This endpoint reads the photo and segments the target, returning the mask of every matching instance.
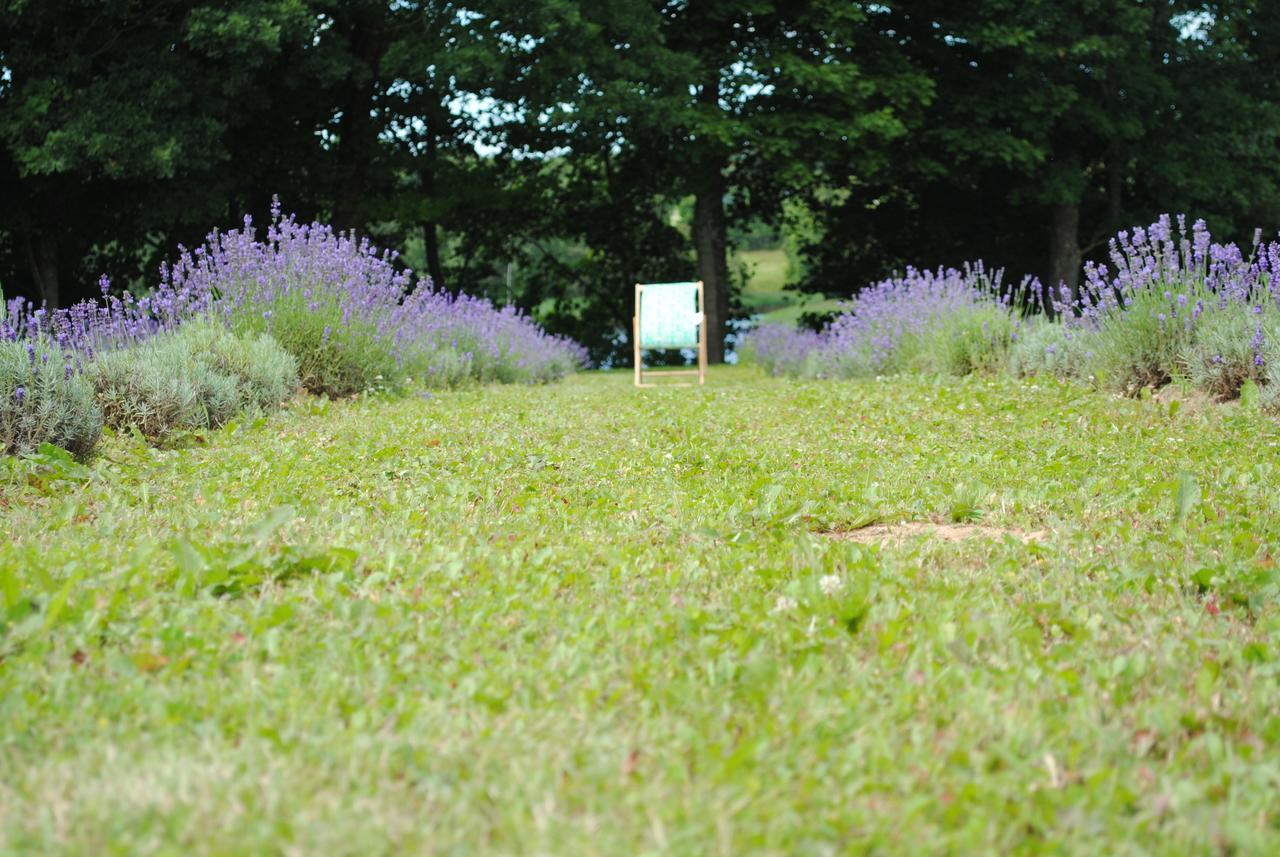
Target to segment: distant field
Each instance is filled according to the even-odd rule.
[[[760,317],[761,321],[794,324],[804,312],[825,312],[838,308],[840,302],[784,290],[789,277],[789,261],[785,250],[778,249],[744,251],[734,254],[733,264],[745,263],[749,270],[748,279],[741,295],[743,306]]]

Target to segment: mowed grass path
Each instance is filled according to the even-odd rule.
[[[125,854],[628,853],[1207,853],[1273,853],[1280,848],[1280,650],[1274,554],[1280,552],[1280,433],[1275,422],[1241,409],[1123,401],[1050,382],[902,379],[860,383],[794,383],[718,369],[705,389],[633,391],[628,374],[589,375],[544,388],[495,387],[410,399],[301,404],[258,425],[229,429],[179,451],[150,451],[117,438],[84,474],[47,465],[0,491],[0,852]],[[819,534],[869,523],[958,517],[1043,537],[861,545]]]

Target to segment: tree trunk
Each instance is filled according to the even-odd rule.
[[[728,268],[726,254],[727,228],[724,204],[725,180],[719,164],[715,164],[696,195],[693,224],[698,276],[703,282],[708,335],[707,354],[709,363],[724,363],[729,303],[728,298]]]
[[[378,130],[373,117],[376,77],[384,48],[376,12],[357,8],[344,23],[354,60],[341,102],[336,161],[338,185],[336,190],[333,216],[334,224],[340,229],[361,229],[365,227],[363,212],[368,192],[369,169],[376,150]]]
[[[707,355],[709,363],[724,363],[729,308],[729,288],[726,252],[727,242],[727,227],[724,199],[727,187],[725,175],[726,161],[724,153],[704,150],[694,163],[700,172],[693,183],[696,190],[693,229],[698,276],[704,285],[704,308],[708,331]],[[719,68],[712,70],[708,80],[701,87],[697,100],[706,111],[714,113],[719,111]]]
[[[44,231],[33,240],[29,232],[23,236],[33,281],[40,293],[43,303],[50,309],[58,309],[60,296],[59,279],[58,252],[56,238]]]
[[[337,160],[338,186],[335,198],[333,219],[336,226],[341,229],[359,229],[365,226],[361,212],[367,193],[368,170],[374,147],[367,138],[372,134],[372,121],[369,116],[371,88],[361,96],[354,96],[346,101],[343,108],[343,117],[340,122]]]
[[[436,178],[439,160],[438,153],[438,128],[444,121],[439,110],[434,110],[428,117],[426,148],[426,166],[423,177],[423,189],[433,211],[438,211],[436,197]],[[439,226],[434,218],[424,224],[424,240],[428,270],[434,288],[438,290],[447,290],[440,254]],[[432,102],[438,104],[440,100],[436,99]]]
[[[1082,253],[1079,240],[1079,204],[1060,204],[1052,206],[1051,215],[1049,266],[1046,285],[1056,302],[1064,298],[1060,287],[1065,285],[1073,302],[1078,297],[1079,279],[1082,262]]]
[[[442,290],[447,288],[445,282],[443,268],[441,263],[438,228],[437,223],[427,221],[424,225],[424,241],[426,253],[428,271],[434,290]]]

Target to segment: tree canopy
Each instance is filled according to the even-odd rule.
[[[1219,234],[1277,225],[1280,215],[1280,111],[1274,78],[1280,11],[1261,3],[1176,0],[976,0],[970,3],[821,0],[478,0],[254,0],[230,5],[200,0],[0,1],[0,284],[6,293],[62,305],[93,293],[103,272],[120,288],[146,289],[160,261],[212,228],[234,226],[245,211],[263,217],[274,193],[292,210],[366,232],[443,288],[521,303],[552,329],[578,337],[600,362],[623,360],[633,282],[698,277],[707,283],[712,359],[722,359],[725,326],[738,311],[730,259],[736,224],[765,223],[791,231],[802,251],[794,286],[836,297],[907,265],[957,264],[970,258],[1073,286],[1082,260],[1100,255],[1111,232],[1167,209],[1205,217]]]

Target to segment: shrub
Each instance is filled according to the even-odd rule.
[[[401,366],[396,354],[394,339],[380,332],[378,317],[363,317],[344,309],[340,290],[327,291],[314,288],[309,296],[305,291],[279,293],[267,303],[250,302],[241,305],[231,313],[232,328],[245,334],[270,335],[297,363],[301,385],[311,393],[343,396],[383,387],[397,387],[401,378]]]
[[[318,223],[307,225],[280,216],[277,202],[265,241],[258,241],[251,219],[246,216],[242,230],[211,233],[205,245],[193,252],[182,254],[172,269],[162,272],[165,287],[172,292],[210,293],[217,296],[216,310],[226,315],[235,331],[250,334],[269,333],[297,362],[302,386],[315,393],[347,395],[398,383],[400,362],[395,335],[396,320],[412,275],[395,270],[390,253],[379,253],[368,243]]]
[[[1273,331],[1268,341],[1268,349],[1271,356],[1264,368],[1265,385],[1260,390],[1260,404],[1264,407],[1274,411],[1280,411],[1280,335]]]
[[[1190,379],[1196,387],[1217,398],[1224,400],[1238,398],[1243,386],[1249,381],[1269,387],[1269,370],[1280,362],[1280,353],[1276,340],[1280,333],[1280,311],[1272,305],[1234,303],[1204,314],[1197,326],[1194,340],[1186,345],[1183,358]]]
[[[9,454],[28,453],[44,443],[50,443],[81,457],[87,455],[98,441],[102,428],[102,415],[94,400],[91,387],[76,371],[68,355],[44,339],[21,341],[0,341],[0,450]]]
[[[87,299],[66,308],[49,311],[19,297],[0,304],[0,341],[36,340],[43,338],[79,358],[91,358],[99,353],[128,346],[160,333],[172,331],[182,322],[207,315],[212,308],[213,296],[207,289],[173,288],[166,279],[151,295],[138,298],[128,293],[118,297],[110,294],[110,281],[104,275],[99,282],[102,293],[102,303]]]
[[[1004,305],[991,302],[981,302],[973,306],[965,307],[929,326],[916,336],[916,354],[908,361],[911,368],[921,371],[960,376],[973,373],[998,371],[1006,364],[1008,352],[1015,339],[1022,322]]]
[[[1133,395],[1145,387],[1159,388],[1175,378],[1187,376],[1184,354],[1195,337],[1191,318],[1174,316],[1167,300],[1150,292],[1140,292],[1130,297],[1124,311],[1111,314],[1093,333],[1094,347],[1090,365],[1092,372],[1105,387]]]
[[[1093,332],[1082,329],[1071,329],[1062,324],[1041,317],[1024,323],[1008,355],[1008,369],[1011,374],[1022,377],[1049,375],[1083,380],[1090,376],[1089,364],[1093,357],[1096,346]]]
[[[262,413],[274,410],[296,393],[300,385],[297,361],[273,338],[265,333],[255,336],[233,335],[215,324],[188,325],[180,334],[192,336],[194,352],[207,354],[214,369],[231,377],[237,382],[238,399],[237,410],[248,413]]]
[[[437,386],[469,380],[551,380],[579,367],[586,357],[573,342],[550,336],[512,308],[497,310],[488,301],[433,291],[429,281],[421,281],[414,290],[412,272],[395,268],[393,254],[375,250],[368,242],[318,223],[303,226],[292,217],[281,217],[277,201],[265,241],[259,241],[249,217],[241,230],[211,234],[203,247],[181,255],[174,267],[163,272],[163,291],[173,294],[213,295],[215,311],[223,313],[237,332],[270,333],[298,362],[302,384],[311,392],[344,395],[403,384],[409,377]]]
[[[1120,232],[1110,245],[1111,267],[1087,262],[1081,294],[1073,301],[1065,292],[1058,306],[1069,328],[1093,332],[1095,347],[1089,365],[1104,386],[1132,394],[1146,386],[1159,386],[1176,377],[1199,377],[1215,395],[1234,395],[1240,388],[1230,375],[1241,367],[1226,357],[1247,352],[1256,330],[1238,317],[1259,307],[1276,307],[1279,296],[1272,285],[1280,268],[1280,244],[1263,245],[1256,236],[1253,251],[1248,257],[1234,244],[1214,244],[1203,221],[1196,221],[1188,233],[1184,218],[1179,216],[1176,233],[1169,215],[1163,216],[1149,227]],[[1198,344],[1204,328],[1213,343],[1203,349]],[[1223,365],[1216,370],[1204,361],[1223,357]],[[1219,321],[1210,321],[1220,314],[1227,316]]]
[[[771,372],[822,377],[858,377],[912,370],[960,374],[999,368],[1020,324],[1013,302],[1030,293],[1031,280],[1011,292],[1002,289],[1000,271],[989,275],[980,263],[960,270],[917,271],[909,268],[904,276],[883,281],[860,291],[847,309],[819,333],[796,330],[783,333],[766,325],[749,338],[748,351]]]
[[[88,364],[85,371],[107,424],[116,428],[135,428],[151,441],[163,441],[176,432],[218,427],[242,411],[266,410],[275,407],[297,387],[297,365],[293,358],[266,335],[236,336],[213,321],[191,322],[175,332],[153,338],[132,347],[105,354]]]
[[[469,379],[485,382],[546,382],[558,379],[587,364],[586,350],[566,339],[549,335],[514,307],[495,308],[488,300],[462,295],[456,297],[420,286],[406,301],[399,333],[406,370],[427,386],[452,386]]]
[[[756,363],[771,375],[817,376],[816,355],[819,347],[824,341],[821,332],[775,323],[765,323],[746,335],[740,350],[740,356],[744,361]]]
[[[139,344],[200,318],[216,317],[243,335],[269,334],[296,360],[303,386],[314,392],[341,395],[401,385],[411,377],[430,386],[456,385],[468,381],[551,381],[586,365],[586,351],[568,339],[550,335],[513,307],[498,309],[486,300],[434,291],[428,279],[414,284],[412,272],[395,268],[393,253],[379,252],[366,241],[319,223],[305,225],[281,216],[277,200],[265,241],[258,240],[250,217],[239,230],[210,233],[205,244],[193,251],[181,250],[173,267],[162,266],[160,286],[147,297],[111,296],[107,279],[102,279],[103,301],[85,301],[66,309],[50,311],[21,299],[0,303],[0,342],[45,339],[84,362]],[[177,388],[161,396],[174,415],[192,408]],[[154,376],[158,396],[162,377]]]

